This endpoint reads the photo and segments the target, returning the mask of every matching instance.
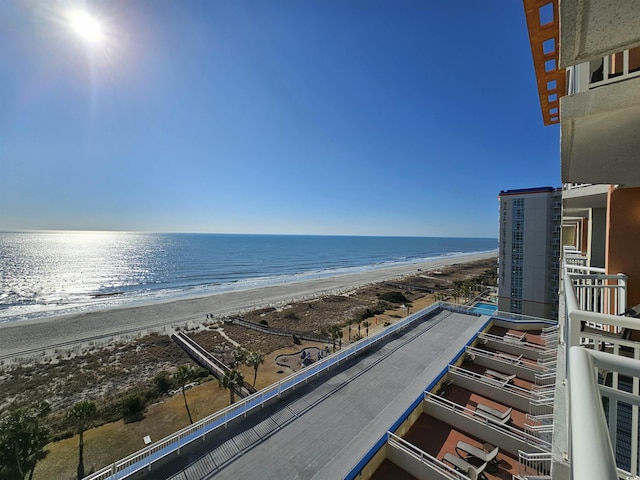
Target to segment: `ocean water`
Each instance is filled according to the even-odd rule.
[[[0,232],[0,322],[55,315],[174,299],[324,277],[467,253],[497,250],[498,239],[488,238],[385,237],[203,234],[159,234],[112,232]]]

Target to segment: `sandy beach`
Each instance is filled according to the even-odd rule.
[[[56,350],[72,349],[76,347],[148,332],[163,331],[185,325],[198,325],[206,321],[209,314],[219,318],[268,306],[274,306],[293,301],[312,298],[331,293],[340,293],[359,286],[414,275],[419,269],[423,271],[436,270],[447,266],[496,257],[496,252],[435,259],[428,262],[416,263],[357,273],[281,285],[214,294],[209,296],[124,308],[103,310],[86,313],[4,323],[0,324],[0,361],[32,357]]]

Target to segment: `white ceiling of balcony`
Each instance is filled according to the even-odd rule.
[[[561,0],[560,5],[560,66],[564,68],[640,45],[640,2],[636,0],[617,0],[613,1],[593,0]]]
[[[573,188],[568,190],[564,190],[562,194],[565,209],[577,209],[600,208],[606,208],[607,204],[607,196],[609,185],[588,185],[577,188]]]

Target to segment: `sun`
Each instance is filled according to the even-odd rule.
[[[92,44],[97,44],[103,41],[104,35],[102,28],[98,20],[86,11],[82,10],[77,10],[69,14],[69,21],[74,32],[86,41]]]

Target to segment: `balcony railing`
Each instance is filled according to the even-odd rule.
[[[569,280],[568,291],[574,291],[577,309],[588,312],[618,315],[623,314],[626,310],[627,276],[623,274],[607,275],[591,266],[579,269],[565,265],[565,280]]]
[[[638,470],[638,408],[640,401],[638,394],[637,381],[640,376],[640,360],[578,347],[570,347],[570,409],[571,449],[573,478],[596,478],[606,480],[637,478]],[[619,402],[632,406],[632,418],[630,424],[631,433],[629,437],[631,458],[626,470],[617,465],[614,447],[618,430],[617,414]],[[597,369],[611,371],[634,378],[634,392],[630,393],[598,384]],[[603,407],[603,398],[608,406],[608,423]]]
[[[588,266],[588,257],[583,255],[579,253],[566,253],[565,251],[564,260],[567,267],[571,266],[584,267]]]
[[[636,47],[606,56],[601,59],[573,66],[568,69],[569,74],[568,85],[568,94],[581,93],[602,86],[626,80],[633,78],[640,77],[640,47]]]
[[[586,187],[593,185],[594,184],[588,183],[566,183],[562,186],[563,190],[569,190]]]
[[[446,464],[407,441],[391,432],[387,432],[387,442],[390,447],[395,449],[403,456],[408,457],[410,463],[412,460],[421,464],[426,468],[435,470],[448,479],[455,480],[469,480],[469,477],[457,471],[453,468]]]
[[[498,432],[506,438],[522,442],[545,451],[551,451],[551,444],[550,439],[545,434],[550,426],[537,426],[525,424],[524,429],[520,429],[514,426],[497,422],[491,415],[487,415],[439,396],[425,390],[424,395],[425,402],[438,405],[460,415],[463,415],[475,422]]]
[[[530,453],[519,451],[519,473],[512,478],[519,480],[551,480],[551,463],[552,457],[550,453]]]
[[[640,343],[626,339],[625,331],[639,330],[640,321],[624,316],[626,304],[626,278],[623,274],[618,276],[568,273],[565,268],[564,291],[566,310],[563,336],[567,354],[566,360],[570,391],[571,461],[573,472],[572,478],[600,478],[605,479],[638,478],[638,435],[640,395]]]

